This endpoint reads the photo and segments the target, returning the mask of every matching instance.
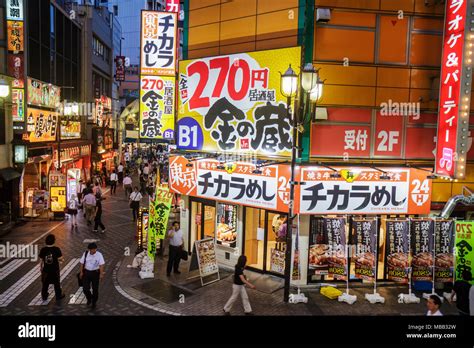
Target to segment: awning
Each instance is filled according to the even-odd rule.
[[[5,181],[10,181],[20,177],[21,175],[21,173],[10,167],[2,169],[0,169],[0,178],[4,180]]]

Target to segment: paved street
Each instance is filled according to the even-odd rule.
[[[118,188],[116,196],[105,195],[106,199],[103,203],[103,221],[107,229],[106,234],[94,234],[87,225],[81,213],[78,214],[79,224],[77,230],[72,230],[68,220],[62,221],[32,221],[14,230],[0,239],[0,243],[25,244],[33,242],[40,248],[44,245],[44,238],[49,232],[55,234],[58,246],[62,249],[65,261],[61,266],[62,270],[62,287],[67,297],[57,304],[54,298],[47,304],[42,305],[39,297],[41,285],[37,263],[21,260],[3,260],[0,287],[0,315],[160,315],[161,313],[139,305],[125,297],[116,289],[113,279],[113,272],[117,264],[123,259],[126,248],[131,246],[134,241],[134,232],[131,212],[122,190]],[[98,239],[99,251],[103,252],[106,263],[106,275],[100,287],[100,294],[97,307],[94,311],[87,307],[77,285],[76,275],[79,268],[79,259],[82,253],[86,250],[88,239]],[[136,249],[130,249],[132,255]],[[51,298],[54,291],[50,291]]]

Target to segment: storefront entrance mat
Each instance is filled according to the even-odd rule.
[[[166,304],[170,304],[179,301],[181,295],[188,297],[194,295],[194,293],[183,288],[175,286],[169,283],[158,279],[154,279],[146,283],[134,286],[133,288],[145,294],[146,295]]]

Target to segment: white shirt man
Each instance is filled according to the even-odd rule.
[[[118,174],[119,173],[123,173],[124,168],[122,164],[120,164],[117,169]]]
[[[90,305],[92,302],[92,308],[95,308],[96,303],[98,299],[99,291],[99,285],[100,279],[102,279],[104,275],[104,267],[105,263],[103,255],[97,251],[97,245],[94,243],[90,243],[88,246],[88,252],[83,254],[80,260],[81,266],[81,276],[83,283],[83,292],[87,299],[87,305]],[[91,285],[92,287],[92,294],[91,291]]]
[[[110,181],[114,181],[117,182],[118,180],[118,175],[116,173],[112,173],[110,176]]]
[[[87,223],[89,225],[91,225],[95,214],[96,201],[96,197],[94,193],[89,193],[84,197],[83,202],[83,204],[85,212]]]
[[[181,246],[183,243],[183,233],[181,229],[176,230],[178,231],[172,230],[170,232],[170,245],[177,247]]]
[[[86,261],[85,266],[85,270],[90,271],[95,271],[100,269],[100,266],[103,266],[105,263],[102,253],[95,251],[94,255],[90,252],[87,253]],[[80,261],[81,264],[84,264],[85,253],[83,253],[83,254]]]
[[[83,202],[84,204],[96,207],[96,198],[94,194],[93,193],[89,193],[84,197]]]
[[[137,201],[139,202],[143,198],[140,192],[138,191],[134,191],[130,196],[130,200],[133,201]]]

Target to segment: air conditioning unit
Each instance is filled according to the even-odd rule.
[[[321,23],[325,23],[329,22],[331,18],[331,14],[330,9],[320,8],[319,7],[316,11],[316,22]]]

